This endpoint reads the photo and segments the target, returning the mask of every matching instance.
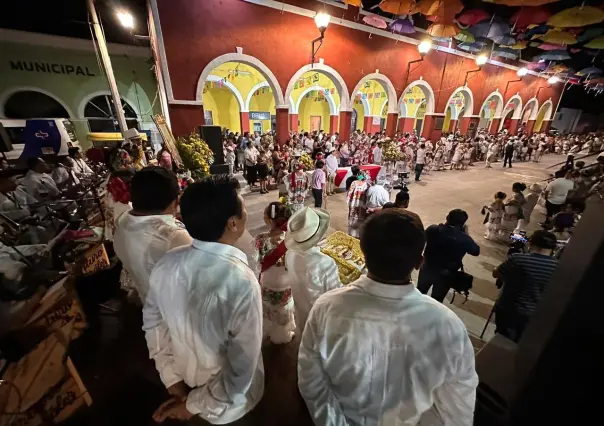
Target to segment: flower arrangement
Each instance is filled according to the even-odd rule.
[[[312,170],[314,167],[314,163],[310,155],[306,153],[303,153],[299,160],[299,163],[302,164],[305,170]]]
[[[183,161],[185,168],[191,171],[191,176],[195,179],[199,179],[210,174],[209,167],[214,161],[214,154],[205,141],[200,136],[197,132],[192,132],[189,136],[183,137],[178,137],[176,141],[176,147]]]
[[[396,142],[390,139],[386,139],[382,144],[382,160],[388,162],[395,162],[402,159],[402,154]]]

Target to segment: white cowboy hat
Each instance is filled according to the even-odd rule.
[[[529,191],[536,193],[538,193],[537,194],[542,192],[542,188],[539,184],[535,183],[529,187]]]
[[[318,208],[304,207],[293,215],[289,220],[287,226],[287,230],[284,241],[287,249],[299,252],[303,252],[308,250],[313,247],[322,240],[329,227],[330,221],[330,215],[328,211]]]
[[[129,140],[135,138],[141,138],[141,137],[137,129],[133,128],[130,128],[123,133],[124,139],[125,140]]]

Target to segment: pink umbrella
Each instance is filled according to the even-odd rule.
[[[542,43],[537,46],[540,49],[548,51],[563,49],[565,48],[564,46],[556,44],[548,43]]]
[[[513,27],[518,28],[525,28],[532,24],[540,24],[547,21],[552,15],[548,8],[543,6],[538,6],[536,7],[521,7],[519,11],[514,14],[510,19],[510,23]]]
[[[456,21],[465,27],[474,25],[490,18],[490,15],[485,11],[481,9],[472,9],[465,11],[457,17]]]
[[[369,25],[380,29],[386,29],[388,26],[385,20],[382,19],[376,16],[371,15],[367,15],[363,17],[363,22],[364,22]]]
[[[547,67],[547,63],[545,62],[532,62],[527,65],[527,67],[528,69],[534,71],[544,71]]]

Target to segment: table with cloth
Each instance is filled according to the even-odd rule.
[[[335,184],[336,188],[346,190],[346,181],[348,177],[352,176],[351,167],[341,167],[336,170]],[[382,169],[382,166],[373,164],[369,164],[360,166],[360,169],[367,172],[372,182],[376,181],[378,175]]]

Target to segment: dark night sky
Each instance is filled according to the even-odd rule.
[[[35,32],[90,39],[91,37],[88,19],[86,0],[18,0],[11,2],[11,7],[0,14],[0,27]],[[109,42],[132,44],[147,44],[147,42],[134,39],[134,34],[147,36],[146,9],[146,0],[96,0],[97,10],[104,28],[106,37]],[[604,94],[596,97],[593,93],[588,94],[582,86],[574,86],[565,92],[561,106],[580,108],[590,112],[604,112]],[[466,8],[480,7],[503,18],[509,18],[517,9],[476,0],[462,0]],[[135,16],[136,26],[132,32],[122,27],[116,17],[116,11],[121,8],[126,9]],[[571,68],[580,69],[590,65],[593,57],[579,52],[567,63]],[[582,4],[582,0],[561,0],[549,6],[556,11]],[[365,9],[370,9],[382,0],[363,0]],[[535,48],[522,50],[523,57],[543,52]],[[426,27],[429,23],[420,15],[415,22],[417,26]],[[596,65],[604,67],[604,54],[597,54]],[[597,5],[604,2],[599,0],[591,0],[588,4]],[[371,12],[380,13],[379,9],[372,9]]]

